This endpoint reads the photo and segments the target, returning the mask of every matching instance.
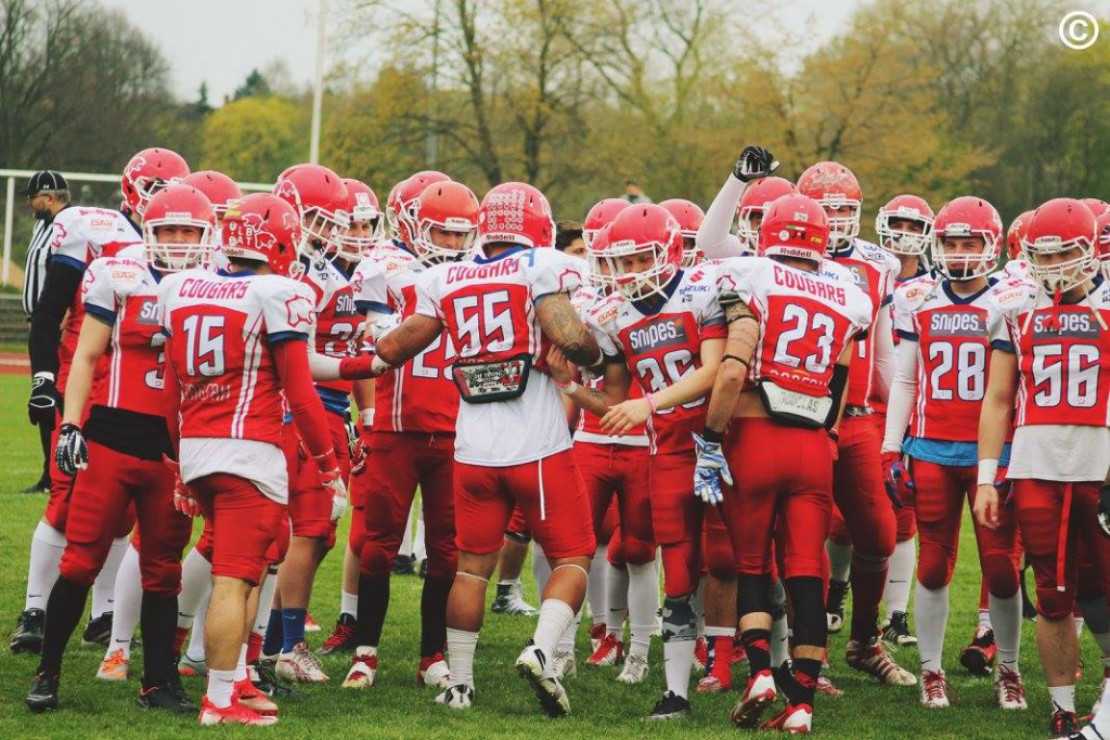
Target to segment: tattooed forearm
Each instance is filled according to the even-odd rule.
[[[376,344],[376,350],[379,357],[391,365],[400,365],[412,358],[435,340],[441,333],[443,329],[441,322],[434,318],[422,315],[413,315],[378,340]]]
[[[596,340],[582,322],[567,296],[563,294],[547,296],[537,304],[537,316],[544,334],[558,347],[562,350],[568,359],[575,364],[588,367],[594,365],[601,356]]]

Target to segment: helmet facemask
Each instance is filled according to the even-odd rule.
[[[932,263],[936,269],[948,279],[955,282],[966,282],[986,275],[994,270],[997,265],[998,256],[997,245],[992,234],[984,231],[974,231],[966,224],[949,224],[944,234],[935,234],[932,244]],[[949,246],[944,243],[946,238],[980,239],[982,243],[982,251],[975,253],[949,254]]]
[[[145,220],[143,224],[144,250],[145,259],[152,268],[162,273],[178,272],[203,266],[210,255],[214,241],[214,230],[210,222],[192,217],[188,214],[179,214],[169,213],[165,218]],[[191,243],[159,241],[157,232],[160,228],[173,225],[196,227],[200,232],[199,242]]]
[[[1093,244],[1087,238],[1080,238],[1064,241],[1057,236],[1041,236],[1032,242],[1027,240],[1023,241],[1023,251],[1033,277],[1050,293],[1061,294],[1087,281],[1100,272],[1101,264]],[[1075,256],[1063,260],[1046,263],[1042,261],[1046,257],[1064,254],[1075,249]]]

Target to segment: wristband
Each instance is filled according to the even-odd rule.
[[[324,453],[312,456],[318,468],[322,472],[327,472],[337,468],[338,464],[334,449],[329,449]]]
[[[977,481],[978,485],[994,485],[996,479],[999,466],[999,459],[981,459],[978,464],[978,472]]]
[[[652,414],[658,414],[658,406],[653,393],[645,393],[645,398],[649,404]]]
[[[574,394],[580,387],[576,381],[568,381],[570,382],[562,383],[556,382],[555,384],[563,394],[570,396]]]
[[[368,427],[372,427],[373,425],[375,414],[375,408],[369,408],[360,410],[359,415],[360,425]]]
[[[707,442],[718,444],[723,443],[723,432],[719,432],[711,429],[708,427],[704,427],[702,434],[702,438]]]

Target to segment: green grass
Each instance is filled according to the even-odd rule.
[[[490,615],[483,631],[476,661],[477,705],[468,713],[458,714],[434,705],[432,691],[414,687],[418,644],[420,580],[409,577],[394,579],[391,607],[382,643],[379,685],[365,692],[344,691],[337,686],[345,671],[347,657],[327,657],[324,661],[333,683],[302,689],[302,698],[283,703],[280,724],[273,730],[237,729],[209,731],[209,735],[234,736],[425,738],[471,738],[546,737],[557,732],[563,738],[686,738],[733,732],[726,715],[738,694],[693,696],[694,719],[650,728],[640,721],[664,688],[659,644],[653,645],[651,674],[646,686],[631,688],[615,684],[616,668],[592,669],[582,666],[588,646],[584,628],[579,640],[579,676],[568,684],[574,715],[555,724],[539,715],[531,691],[512,673],[512,661],[531,632],[533,620]],[[956,690],[954,707],[946,712],[929,712],[920,707],[916,688],[884,688],[843,666],[844,634],[832,639],[832,679],[847,693],[841,699],[818,698],[816,728],[823,738],[1044,738],[1049,704],[1036,656],[1032,624],[1026,622],[1023,661],[1031,708],[1027,713],[1003,715],[994,707],[990,681],[969,678],[957,663],[957,652],[973,631],[979,584],[970,529],[965,525],[963,550],[953,588],[946,668]],[[144,712],[136,706],[137,681],[109,685],[93,678],[103,650],[81,645],[78,638],[68,649],[59,711],[43,716],[29,715],[22,702],[35,668],[35,657],[0,654],[0,738],[173,738],[197,732],[194,718],[176,718]],[[0,620],[5,638],[23,606],[28,541],[46,499],[17,492],[36,478],[39,462],[35,432],[26,422],[23,403],[26,378],[0,375],[0,548],[6,567],[0,569]],[[340,559],[333,553],[322,566],[311,611],[321,624],[330,625],[337,616]],[[1098,691],[1098,655],[1089,638],[1084,639],[1086,674],[1079,690],[1079,708],[1086,712]],[[915,650],[896,651],[898,661],[916,672],[918,666]],[[186,679],[186,688],[198,699],[203,689],[202,680]],[[743,667],[735,669],[734,684],[743,685]],[[317,647],[323,636],[310,638]]]

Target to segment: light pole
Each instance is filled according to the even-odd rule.
[[[309,161],[314,164],[318,164],[319,156],[319,146],[321,131],[322,102],[327,40],[326,21],[328,6],[328,0],[319,0],[318,15],[317,51],[311,125]]]

